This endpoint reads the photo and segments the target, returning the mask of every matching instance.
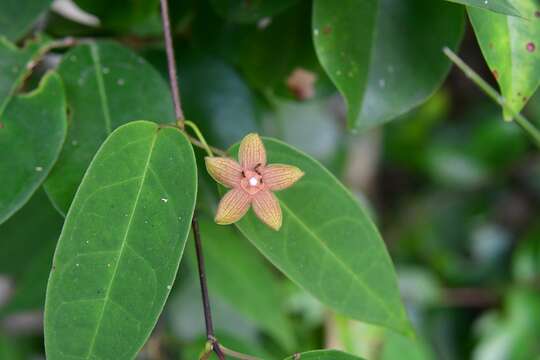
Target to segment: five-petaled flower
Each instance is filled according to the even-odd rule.
[[[253,133],[245,136],[240,145],[239,152],[239,162],[229,158],[221,157],[206,157],[205,161],[208,172],[216,181],[227,187],[231,188],[220,201],[215,219],[218,224],[231,224],[241,219],[252,206],[257,217],[274,230],[279,230],[282,223],[282,215],[279,202],[273,192],[290,187],[305,174],[298,167],[281,164],[267,164],[266,153],[263,143],[257,134]]]

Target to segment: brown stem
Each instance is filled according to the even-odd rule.
[[[182,129],[184,129],[184,120],[185,118],[182,110],[178,86],[176,68],[176,63],[174,54],[174,50],[171,33],[168,6],[167,0],[161,0],[161,13],[167,59],[169,77],[176,118],[178,126]]]
[[[206,281],[206,274],[198,221],[195,213],[192,220],[192,225],[195,241],[198,267],[201,290],[202,294],[204,315],[206,328],[207,338],[212,344],[212,349],[220,360],[225,360],[225,357],[214,334],[211,312]],[[169,16],[167,0],[161,0],[161,11],[166,50],[170,84],[177,122],[178,127],[184,130],[184,115],[181,107],[180,96],[177,82],[176,65],[174,52],[170,29]]]

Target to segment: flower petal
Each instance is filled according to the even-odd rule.
[[[223,185],[229,187],[234,187],[239,185],[242,178],[242,168],[237,162],[232,159],[223,157],[205,157],[205,161],[207,170],[214,180]]]
[[[241,142],[239,150],[239,161],[241,165],[244,169],[251,170],[258,166],[262,166],[266,165],[266,152],[263,143],[258,134],[252,133],[245,136]]]
[[[300,169],[294,166],[281,164],[271,164],[267,166],[262,168],[261,167],[262,181],[270,190],[275,191],[284,189],[289,187],[301,178],[305,174]]]
[[[279,201],[276,197],[271,191],[267,190],[263,190],[255,194],[252,201],[253,209],[258,218],[270,227],[275,230],[279,230],[282,224],[282,214],[280,206]]]
[[[248,210],[251,202],[251,196],[241,189],[233,189],[228,192],[225,195],[221,200],[218,206],[217,213],[215,219],[216,223],[223,225],[230,224],[235,222],[242,218]]]

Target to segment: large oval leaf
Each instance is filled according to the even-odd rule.
[[[296,354],[285,359],[286,360],[346,360],[361,360],[361,358],[340,351],[332,350],[317,350],[301,353]]]
[[[190,225],[196,197],[196,171],[193,150],[187,139],[176,128],[160,128],[154,123],[140,121],[125,125],[113,132],[100,149],[89,167],[67,216],[56,251],[47,291],[45,314],[45,340],[48,359],[82,358],[91,359],[132,359],[149,335],[162,309],[175,277]]]
[[[154,119],[164,122],[174,119],[169,89],[160,74],[143,59],[124,47],[113,43],[104,42],[81,45],[68,52],[59,66],[58,71],[64,81],[71,118],[66,144],[57,163],[45,184],[45,188],[54,205],[65,215],[87,167],[100,145],[115,128],[130,121],[142,119]]]
[[[0,3],[0,36],[4,36],[11,40],[17,40],[27,33],[30,29],[31,25],[36,21],[39,15],[47,9],[52,2],[52,0],[2,0]]]
[[[280,232],[275,232],[258,220],[252,212],[236,224],[241,231],[264,255],[290,278],[333,309],[356,319],[389,327],[404,333],[411,333],[408,320],[401,302],[393,266],[380,235],[365,211],[344,186],[320,164],[305,154],[277,140],[267,139],[264,142],[267,150],[269,163],[282,163],[297,166],[305,172],[304,176],[293,188],[277,193],[283,213],[283,224]],[[236,155],[238,151],[238,144],[230,151]]]
[[[278,281],[264,260],[236,229],[217,225],[211,220],[206,217],[200,217],[199,221],[206,262],[206,269],[209,286],[213,294],[220,297],[240,313],[244,315],[275,338],[287,349],[291,350],[295,343],[294,336],[291,326],[284,314],[284,301]],[[195,256],[189,258],[195,269]]]
[[[534,93],[540,84],[540,20],[537,15],[539,5],[533,0],[516,0],[516,4],[522,13],[531,17],[531,20],[499,14],[476,8],[468,8],[468,13],[483,54],[489,66],[501,89],[503,97],[507,100],[507,104],[516,112],[520,111]],[[511,119],[511,115],[505,111],[505,119]]]
[[[65,139],[67,126],[64,91],[60,77],[55,73],[48,73],[41,81],[38,89],[30,93],[9,99],[4,109],[0,109],[0,177],[2,181],[0,188],[0,223],[4,222],[7,218],[24,205],[44,180],[58,157]]]
[[[424,101],[439,87],[450,68],[450,63],[440,51],[445,46],[456,48],[462,36],[464,24],[462,11],[459,6],[438,1],[414,0],[409,1],[395,0],[348,0],[339,7],[332,2],[324,0],[314,0],[313,31],[316,50],[322,65],[345,99],[348,107],[348,123],[351,128],[367,128],[392,119],[410,110]]]

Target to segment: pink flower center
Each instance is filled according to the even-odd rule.
[[[242,189],[251,195],[255,194],[263,188],[262,177],[258,172],[250,170],[245,170],[243,173],[243,177],[240,183]]]

